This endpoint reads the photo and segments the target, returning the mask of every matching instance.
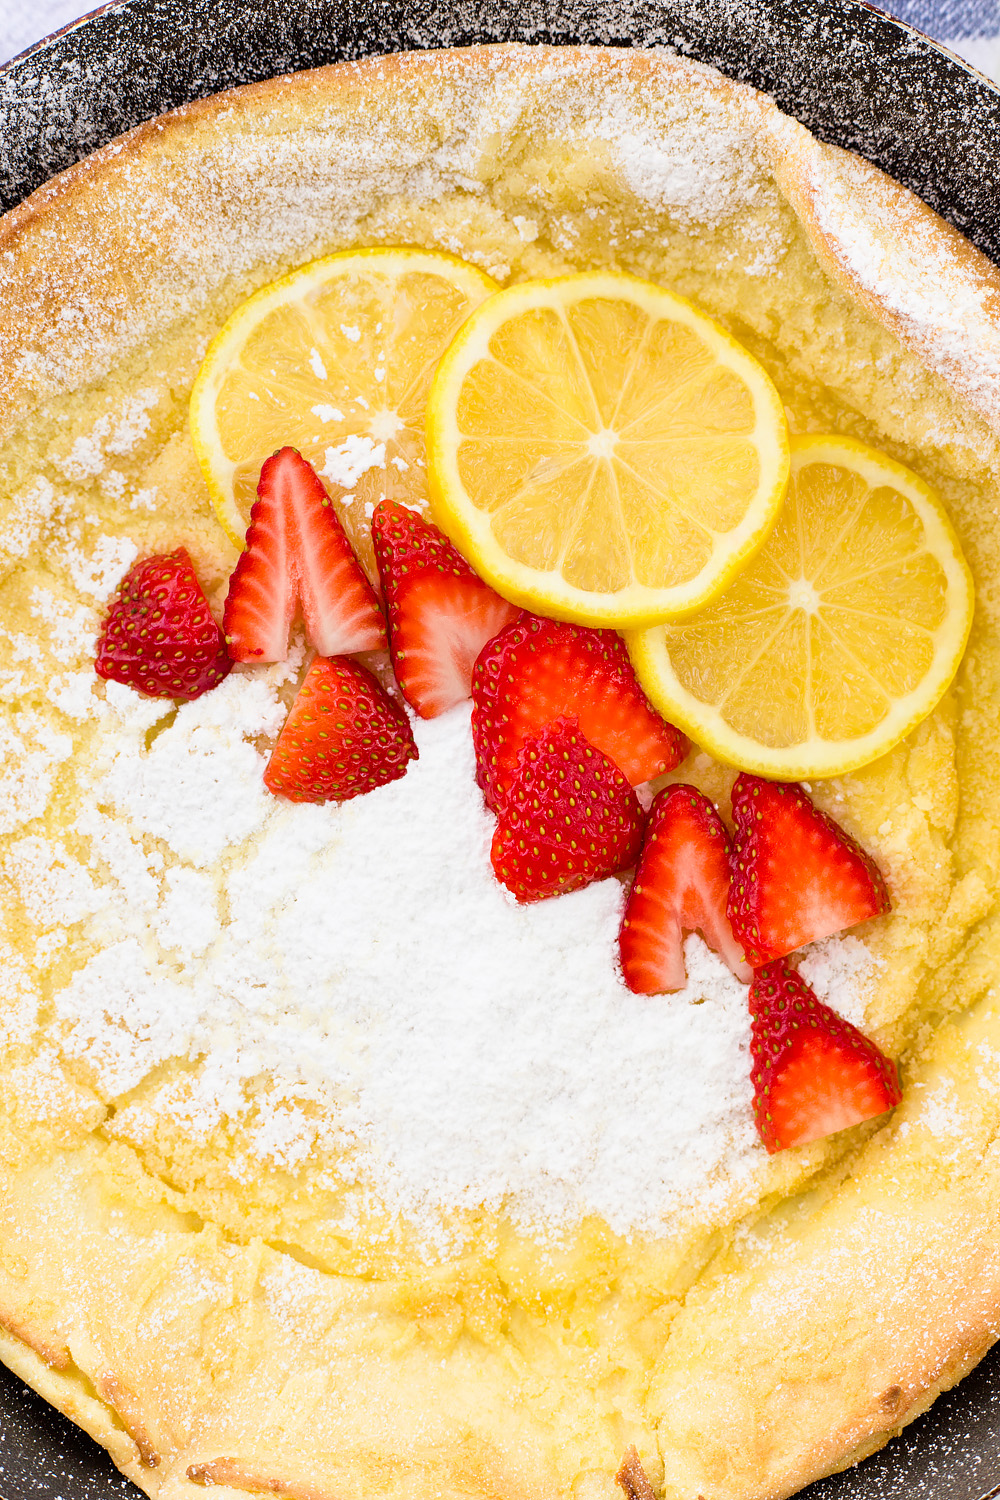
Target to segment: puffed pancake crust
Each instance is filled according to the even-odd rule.
[[[159,1500],[269,1494],[296,1500],[612,1500],[621,1455],[634,1443],[656,1495],[675,1500],[774,1500],[882,1445],[979,1359],[1000,1331],[1000,1012],[997,1007],[1000,731],[1000,275],[959,234],[870,165],[815,140],[762,94],[657,52],[507,46],[376,58],[253,85],[154,120],[53,181],[2,222],[0,315],[3,950],[0,959],[0,1357],[107,1448],[124,1473]],[[437,1084],[419,1017],[411,1025],[415,1063],[376,1061],[361,1110],[349,1070],[306,1066],[296,1026],[324,1036],[325,1012],[300,1016],[259,979],[257,933],[284,933],[285,983],[309,987],[288,955],[317,950],[332,973],[362,905],[331,897],[324,924],[310,904],[321,877],[277,889],[296,859],[333,860],[355,835],[345,812],[264,806],[258,771],[284,711],[282,668],[240,677],[179,711],[96,679],[93,640],[104,603],[134,557],[185,546],[216,607],[236,557],[213,515],[186,430],[187,398],[209,339],[252,290],[310,259],[348,246],[423,245],[462,256],[502,282],[609,265],[670,286],[720,320],[769,370],[796,431],[851,433],[911,465],[944,497],[977,582],[977,618],[959,677],[929,720],[877,764],[811,789],[886,872],[894,910],[809,956],[812,976],[900,1065],[904,1103],[881,1121],[769,1158],[753,1136],[747,1084],[729,1098],[718,1078],[744,1075],[747,1023],[713,974],[672,1013],[728,1045],[701,1067],[657,1050],[673,997],[643,998],[650,1036],[602,1070],[555,965],[504,1025],[524,1067],[489,1073],[494,1134],[469,1146],[460,1111],[477,1109],[475,1048],[425,1120],[412,1074]],[[466,890],[435,888],[403,851],[377,871],[389,920],[410,923]],[[403,957],[422,996],[452,963],[439,925],[433,943]],[[413,1123],[371,1145],[384,1065]],[[677,773],[726,805],[733,775],[695,750]],[[465,1042],[460,1006],[436,1032],[434,1059]],[[439,743],[428,738],[404,787],[430,786]],[[606,882],[576,896],[614,933]],[[540,1109],[520,1146],[519,1077]],[[331,1055],[365,1058],[365,1042],[343,1032]],[[702,1123],[684,1139],[677,1121],[691,1109]]]

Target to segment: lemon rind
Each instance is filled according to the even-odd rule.
[[[816,737],[786,749],[772,750],[724,726],[718,711],[700,702],[678,682],[670,667],[665,630],[654,628],[625,632],[626,645],[643,689],[660,713],[687,733],[694,742],[722,762],[773,780],[823,779],[855,771],[887,754],[933,712],[955,678],[968,641],[974,610],[974,581],[951,522],[934,490],[912,471],[854,438],[817,434],[791,438],[791,472],[812,462],[848,463],[870,484],[893,483],[914,505],[931,541],[936,534],[938,544],[930,548],[945,573],[947,582],[946,616],[930,669],[912,692],[897,700],[883,724],[854,741],[833,743]],[[844,754],[844,743],[851,745],[850,753]]]
[[[472,312],[443,355],[433,379],[427,405],[428,491],[433,519],[490,584],[509,601],[558,619],[591,626],[632,629],[686,618],[718,596],[764,544],[776,520],[787,489],[789,470],[789,437],[783,404],[766,370],[724,327],[680,295],[623,272],[587,272],[572,276],[533,279],[499,291]],[[761,457],[762,485],[743,519],[696,577],[664,591],[636,583],[613,594],[597,595],[568,584],[556,570],[541,571],[512,560],[496,546],[487,513],[477,510],[468,499],[456,505],[455,498],[466,494],[455,462],[460,435],[455,414],[461,381],[477,359],[482,357],[496,325],[496,304],[501,298],[512,315],[536,305],[542,293],[565,304],[584,294],[612,298],[631,295],[642,307],[657,302],[661,310],[702,336],[711,329],[710,347],[716,360],[745,379],[752,372],[751,390],[764,396],[764,406],[757,402],[757,424],[752,436]]]
[[[391,274],[397,265],[401,274],[422,268],[460,286],[467,281],[471,298],[473,288],[489,296],[499,289],[494,279],[474,265],[447,252],[399,246],[344,250],[313,260],[262,286],[235,309],[209,344],[193,385],[189,406],[189,425],[193,445],[218,521],[231,541],[241,549],[245,543],[246,522],[233,501],[232,484],[237,464],[226,458],[216,420],[216,401],[229,369],[251,330],[261,321],[258,311],[263,304],[265,313],[300,298],[311,287],[333,279],[335,274],[349,274],[352,264],[371,270],[374,264],[383,274]]]

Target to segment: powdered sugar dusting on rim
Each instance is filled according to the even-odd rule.
[[[929,221],[919,201],[858,157],[819,143],[794,121],[777,114],[769,120],[769,130],[780,152],[789,148],[794,178],[799,172],[822,248],[836,259],[838,276],[846,275],[863,304],[887,322],[923,362],[959,390],[996,430],[1000,405],[1000,275],[992,265],[970,254],[970,248],[958,235]]]
[[[13,250],[0,258],[0,287],[27,287],[38,309],[58,307],[57,317],[40,316],[36,338],[23,340],[24,309],[0,331],[0,368],[13,376],[13,387],[48,396],[99,377],[179,318],[194,316],[228,279],[255,275],[258,267],[302,263],[332,245],[356,239],[358,224],[390,199],[430,204],[454,194],[484,197],[483,161],[515,145],[523,129],[543,110],[547,129],[573,147],[601,141],[628,190],[655,212],[672,211],[680,223],[717,224],[768,192],[766,155],[757,144],[762,105],[754,91],[724,84],[725,102],[712,93],[723,81],[712,69],[662,56],[647,61],[689,83],[695,75],[707,85],[697,108],[682,94],[649,110],[628,55],[583,49],[569,58],[517,47],[472,63],[460,54],[425,57],[415,75],[395,70],[383,88],[377,76],[388,60],[370,58],[358,76],[386,102],[365,117],[363,130],[335,94],[310,116],[307,148],[296,130],[271,130],[269,118],[248,117],[245,129],[227,135],[227,118],[241,105],[223,102],[195,127],[170,179],[143,158],[116,144],[96,159],[112,172],[99,201],[84,188],[80,210],[88,225],[88,248],[81,275],[79,222],[73,220],[73,254],[55,236],[31,243],[34,262],[27,272]],[[119,241],[102,226],[127,212],[130,233],[143,248],[143,296],[138,299],[122,290]],[[66,459],[78,478],[100,461],[89,439]],[[422,69],[428,72],[443,102],[428,115]],[[477,258],[474,245],[461,251],[503,281],[510,267]],[[431,150],[425,142],[428,126],[445,134]],[[133,421],[143,421],[140,392]]]
[[[460,195],[489,202],[489,165],[511,151],[542,109],[546,130],[571,148],[601,143],[623,188],[652,213],[668,213],[679,228],[732,221],[778,197],[772,169],[805,164],[806,216],[871,310],[995,424],[1000,398],[1000,281],[987,263],[956,256],[905,195],[867,163],[817,143],[766,97],[699,64],[660,53],[543,50],[515,46],[471,60],[461,53],[424,55],[417,64],[373,57],[345,74],[371,93],[363,132],[342,108],[335,88],[321,109],[306,91],[308,147],[294,128],[273,130],[267,113],[246,115],[244,129],[227,135],[225,122],[243,107],[238,96],[196,108],[186,151],[168,181],[123,142],[107,148],[99,159],[110,172],[99,195],[84,190],[78,210],[88,225],[82,292],[78,218],[72,219],[73,255],[54,237],[32,241],[27,297],[0,336],[0,368],[10,376],[10,414],[40,397],[98,378],[177,319],[197,314],[226,282],[259,283],[261,267],[295,264],[356,238],[359,224],[388,201],[430,203]],[[125,216],[142,253],[143,298],[126,294],[120,273],[121,243],[103,228]],[[445,234],[440,246],[464,254],[502,281],[512,269]],[[0,287],[24,290],[25,267],[13,250],[0,256]],[[748,274],[766,276],[780,260],[780,248],[764,239]],[[569,254],[573,243],[552,222],[552,244]],[[83,449],[67,460],[82,472],[97,456]],[[273,87],[276,119],[281,116],[283,83]],[[421,81],[441,98],[430,113]],[[38,311],[38,329],[29,341],[21,335]],[[54,321],[40,314],[57,305]]]

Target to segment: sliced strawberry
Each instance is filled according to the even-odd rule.
[[[317,657],[309,668],[276,743],[263,777],[270,791],[294,801],[348,800],[404,776],[409,761],[418,757],[407,715],[386,693],[374,676],[358,663],[346,658],[328,659]]]
[[[95,668],[99,676],[128,685],[150,696],[192,700],[219,684],[233,667],[221,629],[215,621],[184,547],[169,554],[151,557],[134,565],[120,584],[111,603],[98,640]]]
[[[498,879],[522,902],[531,902],[568,892],[634,864],[641,844],[644,816],[635,793],[614,763],[588,742],[573,723],[562,719],[546,733],[522,747],[516,770],[492,843],[491,862]]]
[[[443,533],[407,507],[386,498],[376,506],[372,523],[373,542],[388,614],[390,649],[396,678],[405,697],[418,714],[428,719],[439,715],[470,696],[472,669],[482,649],[502,628],[520,616],[522,610],[502,598],[482,581]]]
[[[687,751],[686,737],[656,714],[639,686],[622,640],[614,631],[593,629],[525,614],[485,647],[474,667],[472,721],[477,763],[477,779],[491,808],[499,810],[511,782],[522,747],[564,717],[576,720],[584,737],[613,761],[633,786],[675,767]]]
[[[893,1109],[901,1097],[896,1066],[860,1031],[818,1000],[811,989],[787,962],[779,959],[756,970],[750,992],[752,1070],[755,1120],[760,1138],[770,1153],[824,1137]]]
[[[264,461],[244,548],[232,575],[224,611],[224,626],[231,655],[238,661],[273,662],[287,658],[290,626],[300,607],[308,639],[317,652],[324,657],[385,648],[386,642],[384,623],[376,595],[356,559],[323,484],[309,463],[294,449],[286,446]]]
[[[728,912],[733,931],[754,967],[787,954],[805,944],[843,930],[889,910],[890,902],[882,875],[872,858],[834,821],[815,807],[799,785],[770,782],[742,772],[733,786],[732,801],[735,829],[733,875]]]
[[[692,786],[679,783],[660,790],[652,804],[636,877],[626,902],[619,937],[622,971],[628,987],[637,994],[654,994],[680,990],[687,984],[682,942],[684,933],[699,931],[710,947],[720,954],[736,976],[748,983],[753,973],[733,935],[726,912],[730,881],[730,839],[720,816],[710,800]]]

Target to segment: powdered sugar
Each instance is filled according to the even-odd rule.
[[[56,1015],[66,1024],[62,1045],[67,1054],[91,1065],[104,1092],[114,1097],[130,1090],[154,1067],[171,1056],[186,1054],[185,1039],[194,1035],[199,1018],[196,997],[189,988],[173,982],[155,959],[150,959],[139,940],[129,938],[99,951],[55,998]]]
[[[865,1026],[866,1003],[874,980],[882,964],[857,936],[849,934],[842,937],[828,938],[809,946],[798,966],[800,974],[812,988],[819,999],[830,1005],[849,1021],[860,1028]]]
[[[107,601],[138,555],[136,544],[128,539],[101,536],[85,554],[77,549],[69,548],[66,553],[71,579],[81,593],[103,603]]]
[[[167,870],[164,880],[165,892],[159,904],[155,927],[157,937],[162,947],[175,949],[186,959],[197,957],[208,948],[216,936],[219,928],[219,917],[216,905],[216,887],[210,878],[192,869],[183,867]]]
[[[493,824],[476,784],[468,705],[413,727],[421,756],[402,779],[343,805],[292,805],[265,793],[258,737],[274,738],[286,712],[277,692],[295,665],[235,672],[213,692],[176,710],[111,683],[92,706],[103,727],[92,788],[84,797],[75,829],[91,845],[89,871],[61,853],[43,877],[40,841],[21,840],[16,863],[27,898],[59,900],[62,920],[81,922],[95,951],[54,999],[68,1053],[88,1066],[107,1097],[119,1097],[170,1056],[201,1060],[177,1113],[197,1131],[243,1108],[243,1080],[270,1076],[274,1100],[259,1122],[256,1150],[288,1165],[306,1157],[315,1134],[298,1106],[312,1098],[352,1144],[356,1168],[386,1205],[425,1222],[429,1236],[441,1211],[486,1204],[539,1229],[599,1213],[618,1231],[662,1230],[665,1220],[721,1210],[756,1177],[764,1159],[752,1122],[746,990],[696,936],[686,940],[688,988],[677,996],[639,997],[626,990],[615,965],[622,886],[610,879],[556,900],[522,907],[495,881],[488,857]],[[819,945],[805,961],[841,1010],[867,961],[861,943]]]
[[[20,559],[26,558],[43,530],[60,511],[60,499],[53,485],[43,476],[39,475],[20,493],[12,497],[5,518],[2,548],[12,557]]]
[[[70,719],[81,721],[92,715],[94,703],[94,691],[97,685],[97,680],[92,668],[88,666],[80,670],[55,675],[50,679],[48,696],[51,702]]]
[[[340,445],[325,449],[325,461],[320,473],[345,490],[353,490],[359,478],[371,468],[385,468],[385,442],[376,443],[369,436],[349,434]]]
[[[57,925],[69,926],[94,913],[101,905],[101,897],[84,867],[65,851],[54,851],[50,843],[36,834],[11,844],[6,855],[6,868],[15,878],[29,922],[40,932]]]
[[[85,605],[75,604],[47,589],[37,585],[30,596],[30,607],[33,618],[46,628],[48,648],[58,663],[66,665],[92,655],[96,641],[97,621],[95,613]]]
[[[180,859],[202,867],[211,865],[229,845],[241,844],[264,825],[270,800],[260,776],[260,755],[243,735],[278,734],[285,713],[263,679],[248,675],[232,675],[213,693],[193,704],[184,704],[177,710],[176,732],[160,734],[146,754],[134,743],[122,745],[102,783],[102,797],[138,831],[163,840]]]
[[[43,814],[49,802],[59,766],[71,756],[74,747],[70,737],[52,729],[43,717],[34,710],[22,707],[17,719],[0,723],[0,764],[4,766],[3,796],[0,800],[0,833],[11,832]]]
[[[960,1142],[966,1135],[969,1128],[968,1113],[964,1108],[951,1080],[946,1078],[927,1082],[915,1081],[911,1087],[920,1095],[919,1113],[915,1119],[905,1119],[898,1125],[899,1133],[905,1136],[915,1129],[928,1132],[939,1141],[955,1140]]]
[[[821,241],[836,254],[862,304],[873,307],[925,364],[961,392],[994,427],[1000,392],[1000,333],[995,312],[999,285],[994,268],[970,255],[968,246],[957,234],[948,239],[917,201],[861,159],[820,145],[792,120],[776,115],[770,122],[771,133],[784,146],[793,142],[801,155],[803,175]]]
[[[0,1045],[22,1045],[29,1041],[37,1023],[38,1009],[37,989],[21,955],[7,943],[0,941]]]
[[[630,189],[653,209],[670,213],[679,223],[708,225],[722,222],[753,203],[776,200],[775,190],[766,183],[750,122],[742,129],[736,125],[731,110],[713,109],[710,96],[696,110],[682,98],[660,103],[652,131],[648,117],[622,101],[608,100],[600,117],[589,122],[585,129],[586,137],[606,142]],[[705,110],[718,117],[705,121]]]
[[[318,350],[314,347],[310,349],[309,360],[310,367],[318,380],[325,381],[329,378],[326,367]]]
[[[126,456],[133,452],[150,427],[150,411],[160,400],[160,391],[149,386],[126,399],[117,412],[103,414],[88,433],[78,436],[69,451],[56,465],[66,478],[77,483],[83,483],[99,475],[105,467],[105,455]]]

